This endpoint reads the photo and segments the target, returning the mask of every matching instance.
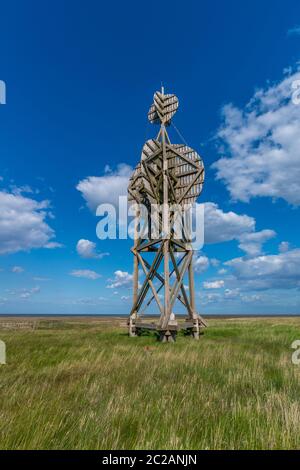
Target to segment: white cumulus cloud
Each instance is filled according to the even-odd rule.
[[[279,252],[283,253],[288,251],[290,250],[290,246],[289,242],[285,241],[284,241],[279,244]]]
[[[205,243],[210,244],[223,242],[238,239],[246,232],[253,232],[255,229],[255,219],[247,215],[240,215],[232,211],[226,212],[219,208],[217,204],[212,202],[207,202],[205,205],[205,210],[204,212],[205,216],[204,223]]]
[[[204,234],[205,232],[205,243],[208,244],[220,243],[233,240],[237,240],[239,243],[239,248],[246,252],[249,255],[253,256],[257,255],[261,252],[263,244],[270,239],[276,236],[276,234],[273,230],[267,229],[256,232],[256,222],[254,218],[244,214],[238,214],[232,211],[224,212],[216,203],[208,202],[205,205]]]
[[[13,266],[11,269],[12,272],[15,273],[20,273],[24,272],[24,268],[20,266]]]
[[[104,253],[98,253],[96,250],[96,244],[93,242],[86,239],[81,239],[77,242],[76,249],[78,254],[83,258],[92,259],[92,258],[96,259],[100,259],[104,257],[109,255],[110,254],[106,252]]]
[[[199,274],[207,270],[210,265],[210,262],[208,257],[204,255],[199,255],[194,258],[193,263],[194,268],[195,272]]]
[[[205,289],[219,289],[223,287],[224,287],[224,280],[218,280],[214,281],[207,281],[203,284]]]
[[[283,198],[289,203],[296,206],[300,204],[300,159],[299,155],[300,141],[300,105],[296,105],[293,96],[292,84],[300,79],[300,72],[297,71],[283,78],[281,82],[257,91],[244,109],[240,109],[231,104],[226,105],[223,109],[223,123],[218,132],[220,143],[219,151],[222,157],[213,166],[217,172],[217,179],[224,182],[233,199],[248,202],[251,198],[259,196],[267,196],[273,198]]]
[[[258,232],[250,233],[246,233],[239,237],[240,242],[239,247],[249,255],[252,256],[256,256],[261,253],[262,247],[263,244],[270,239],[276,236],[276,232],[272,230],[266,230],[268,229]]]
[[[91,211],[95,212],[95,211],[99,204],[106,203],[117,205],[119,196],[126,196],[127,192],[128,182],[133,170],[129,165],[123,163],[118,165],[115,171],[113,171],[106,165],[104,175],[100,176],[90,176],[80,181],[76,187],[81,193]]]
[[[116,289],[114,288],[125,287],[130,287],[132,283],[133,279],[133,275],[123,271],[119,270],[116,270],[114,274],[114,278],[109,280],[109,285],[108,283],[107,288]]]
[[[274,288],[278,289],[283,288],[285,289],[300,288],[300,248],[276,254],[258,256],[250,259],[245,257],[236,258],[226,262],[225,264],[231,268],[237,280],[242,282],[244,288],[261,289],[269,289]]]
[[[25,288],[21,290],[20,297],[22,299],[28,299],[33,296],[32,295],[36,294],[40,292],[40,287],[36,286],[38,287],[35,287],[28,289]]]
[[[84,270],[74,270],[70,272],[70,275],[76,277],[80,278],[84,278],[88,279],[95,280],[101,277],[101,275],[96,272],[92,270],[86,269],[82,269]]]
[[[0,191],[0,255],[14,253],[21,251],[28,251],[34,248],[54,248],[61,245],[52,241],[55,235],[54,230],[47,224],[46,219],[50,213],[49,210],[50,206],[49,201],[44,200],[39,202],[32,198],[26,197],[21,194],[15,194],[4,191]]]

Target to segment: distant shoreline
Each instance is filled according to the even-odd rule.
[[[84,319],[85,318],[127,318],[129,314],[0,314],[0,318],[42,318],[80,318]],[[270,318],[274,317],[283,318],[295,318],[300,317],[300,313],[298,314],[202,314],[206,318]],[[177,317],[182,318],[186,316],[178,314]],[[150,318],[156,315],[149,315]]]

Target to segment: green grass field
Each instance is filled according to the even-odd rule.
[[[0,449],[291,449],[300,448],[300,367],[291,363],[291,341],[300,338],[300,319],[242,319],[212,320],[199,342],[180,335],[175,345],[157,343],[152,335],[128,339],[125,328],[119,327],[119,322],[64,320],[55,322],[41,321],[35,330],[0,330],[0,338],[7,344],[7,365],[0,365]]]

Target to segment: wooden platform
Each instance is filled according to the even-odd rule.
[[[168,324],[167,328],[163,330],[178,331],[193,328],[195,324],[191,321],[192,322],[188,322],[173,324]],[[158,324],[154,322],[148,323],[141,321],[136,321],[135,324],[135,328],[138,329],[144,329],[161,331],[161,329]]]

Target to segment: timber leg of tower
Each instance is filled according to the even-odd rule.
[[[187,328],[187,332],[193,339],[198,340],[199,340],[200,336],[200,326],[199,321],[196,317],[195,319],[194,317],[192,326],[189,328]]]
[[[134,309],[131,313],[128,320],[128,333],[131,338],[137,335],[136,322],[138,312],[137,312],[136,308],[138,297],[138,275],[139,263],[138,258],[136,254],[134,254],[133,271],[133,301]],[[139,215],[139,211],[136,211],[135,217],[134,234],[134,250],[138,246],[139,242],[137,235],[138,219]]]
[[[137,336],[137,331],[135,323],[135,316],[133,315],[131,315],[128,320],[128,333],[130,337],[134,337]]]
[[[196,340],[199,340],[201,335],[205,334],[204,333],[203,331],[207,324],[199,314],[196,314],[193,318],[192,320],[187,318],[186,321],[187,325],[185,329],[188,334],[192,338]]]
[[[187,328],[187,332],[194,340],[199,340],[200,334],[200,316],[196,313],[195,300],[195,290],[194,281],[193,260],[192,256],[188,268],[189,287],[189,291],[190,299],[189,297],[190,305],[190,315],[188,319],[187,317],[187,322],[191,324],[191,327]]]
[[[159,330],[159,341],[164,343],[169,342],[167,343],[176,342],[177,330],[173,330],[169,329],[167,330]]]

